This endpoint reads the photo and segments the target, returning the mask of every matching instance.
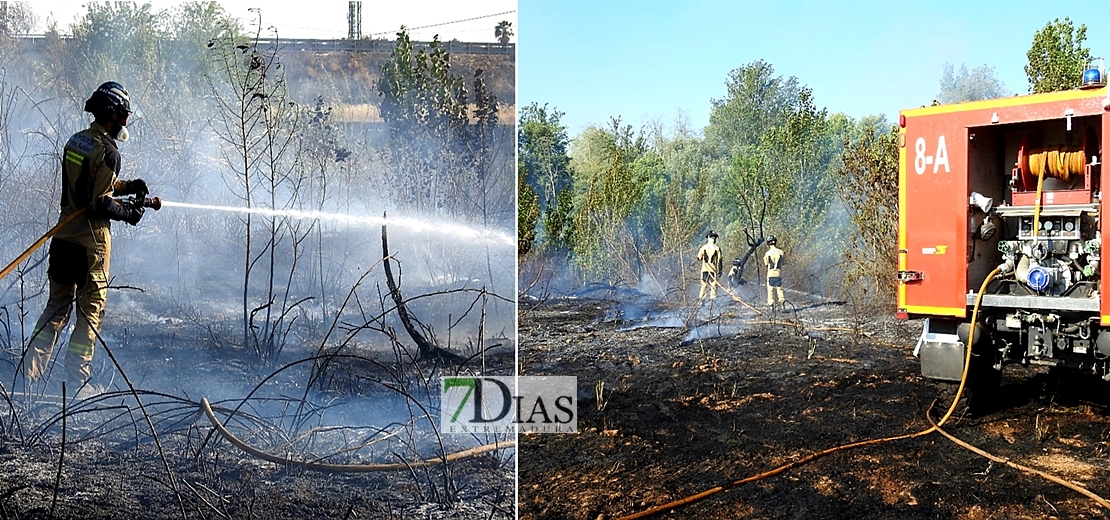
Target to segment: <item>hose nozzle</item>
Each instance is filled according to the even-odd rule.
[[[148,197],[143,199],[142,204],[143,207],[151,208],[156,211],[160,209],[162,204],[160,197]]]

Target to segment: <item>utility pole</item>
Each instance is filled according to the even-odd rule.
[[[362,1],[349,1],[348,24],[349,28],[348,33],[348,39],[354,40],[361,39],[361,13]]]

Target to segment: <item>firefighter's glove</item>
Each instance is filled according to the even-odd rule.
[[[135,179],[130,181],[125,181],[121,183],[121,189],[115,190],[115,194],[119,196],[132,195],[137,195],[139,199],[145,198],[149,193],[149,188],[143,179]]]
[[[93,213],[101,217],[126,222],[134,226],[141,220],[144,210],[140,204],[124,204],[108,196],[104,196],[97,199],[93,206]]]
[[[137,224],[142,218],[144,214],[144,208],[140,205],[136,205],[128,209],[128,214],[124,221],[133,226],[137,225]]]

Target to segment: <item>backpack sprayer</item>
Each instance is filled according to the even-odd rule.
[[[2,279],[7,275],[19,264],[25,260],[36,250],[55,234],[69,224],[86,213],[89,208],[85,207],[74,212],[54,226],[0,272],[0,279]],[[162,205],[160,197],[146,197],[130,196],[114,199],[119,203],[128,207],[135,208],[141,207],[146,208],[151,208],[156,211],[160,209]]]

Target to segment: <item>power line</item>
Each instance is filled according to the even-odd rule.
[[[424,26],[409,28],[405,29],[411,32],[442,26],[472,21],[515,13],[514,10],[448,22],[438,23]],[[296,29],[324,33],[332,33],[341,34],[342,31],[332,28],[327,29],[299,26],[284,24],[270,24],[274,27],[286,29]],[[385,31],[383,32],[369,33],[365,36],[372,37],[378,35],[392,34],[396,31]],[[485,30],[481,30],[459,31],[460,32],[480,32]]]
[[[508,11],[465,19],[428,25],[419,27],[407,28],[407,30],[412,31],[453,24],[471,21],[515,13],[515,10]],[[384,32],[379,32],[368,34],[372,37],[378,35],[390,34],[396,31],[386,31]]]

